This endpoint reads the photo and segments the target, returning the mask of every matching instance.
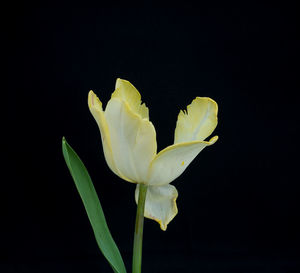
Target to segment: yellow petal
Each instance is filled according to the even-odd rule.
[[[213,144],[217,141],[218,137],[216,136],[208,141],[195,141],[175,144],[168,147],[158,153],[151,163],[148,180],[148,185],[165,185],[171,182],[181,175],[187,167],[192,161],[205,147]]]
[[[187,106],[187,111],[180,111],[178,118],[176,127],[175,132],[175,137],[174,144],[178,143],[199,140],[203,140],[209,136],[217,126],[217,116],[218,108],[217,103],[213,100],[209,98],[203,97],[198,97],[193,100],[191,104]]]
[[[108,126],[110,134],[111,144],[114,161],[118,170],[133,182],[138,183],[146,183],[149,166],[156,153],[156,133],[153,124],[148,120],[143,118],[131,110],[128,103],[115,96],[113,96],[107,105],[105,112],[105,116]]]
[[[131,111],[138,115],[142,118],[149,119],[149,111],[145,104],[141,104],[141,96],[137,89],[128,81],[124,80],[118,78],[116,82],[116,89],[112,94],[112,98],[118,98],[123,101],[127,103]]]
[[[165,231],[169,223],[176,215],[178,211],[177,209],[176,200],[178,196],[178,193],[176,189],[173,185],[165,185],[156,187],[148,186],[145,205],[145,209],[144,216],[148,218],[152,219],[156,221],[160,224],[161,229]],[[139,189],[139,185],[137,185],[135,193],[135,199],[138,203]]]

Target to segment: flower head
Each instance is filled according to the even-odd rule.
[[[145,104],[141,102],[141,95],[131,83],[125,80],[117,79],[115,89],[104,111],[101,102],[93,92],[89,91],[88,102],[89,108],[99,127],[102,141],[105,158],[110,169],[122,179],[137,184],[135,196],[137,201],[139,184],[144,184],[148,185],[145,207],[145,217],[155,220],[159,223],[162,230],[166,230],[167,225],[177,214],[176,200],[178,193],[175,187],[169,184],[183,173],[183,172],[196,156],[207,146],[214,144],[219,137],[215,136],[208,141],[204,141],[213,131],[217,125],[217,114],[218,108],[216,102],[209,98],[197,96],[187,108],[179,113],[175,133],[174,144],[169,146],[157,153],[156,133],[153,125],[149,119],[149,111]]]

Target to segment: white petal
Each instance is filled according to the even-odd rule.
[[[121,174],[119,170],[117,170],[113,157],[110,138],[110,135],[107,123],[102,108],[102,104],[98,97],[95,95],[93,91],[90,91],[88,97],[88,105],[91,113],[95,119],[97,123],[100,130],[102,142],[103,149],[106,161],[110,169],[117,175],[123,179],[128,180],[125,176]]]
[[[171,182],[183,173],[183,172],[192,161],[205,147],[213,144],[217,141],[218,137],[216,136],[209,140],[209,142],[205,141],[198,141],[188,142],[176,144],[169,146],[157,154],[151,164],[150,169],[148,180],[148,185],[165,185]]]
[[[173,185],[166,185],[162,186],[148,186],[145,205],[145,209],[144,216],[148,218],[152,219],[156,221],[160,224],[161,229],[165,231],[170,221],[175,217],[178,212],[176,202],[177,196],[178,198],[178,193],[176,189]],[[138,202],[139,190],[139,185],[137,185],[135,193],[135,197],[136,203]]]
[[[146,182],[149,166],[156,153],[156,133],[154,127],[150,121],[141,117],[132,111],[126,102],[117,97],[113,97],[108,103],[105,112],[105,116],[108,126],[110,134],[112,151],[115,164],[118,170],[132,181],[136,183]]]
[[[174,144],[178,143],[187,142],[198,140],[203,140],[209,136],[217,126],[217,116],[218,108],[217,103],[213,100],[209,98],[203,97],[198,97],[193,100],[191,104],[187,106],[187,111],[180,111],[178,116],[177,123],[175,131],[175,137]]]

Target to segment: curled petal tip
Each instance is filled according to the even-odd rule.
[[[219,138],[218,136],[216,136],[212,137],[209,141],[209,145],[211,145],[215,143]]]

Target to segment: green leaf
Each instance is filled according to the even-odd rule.
[[[63,137],[62,143],[62,147],[64,158],[72,176],[85,208],[89,219],[91,224],[99,247],[104,256],[110,264],[115,273],[127,273],[120,253],[114,241],[108,228],[102,208],[99,199],[87,170],[80,158]]]

